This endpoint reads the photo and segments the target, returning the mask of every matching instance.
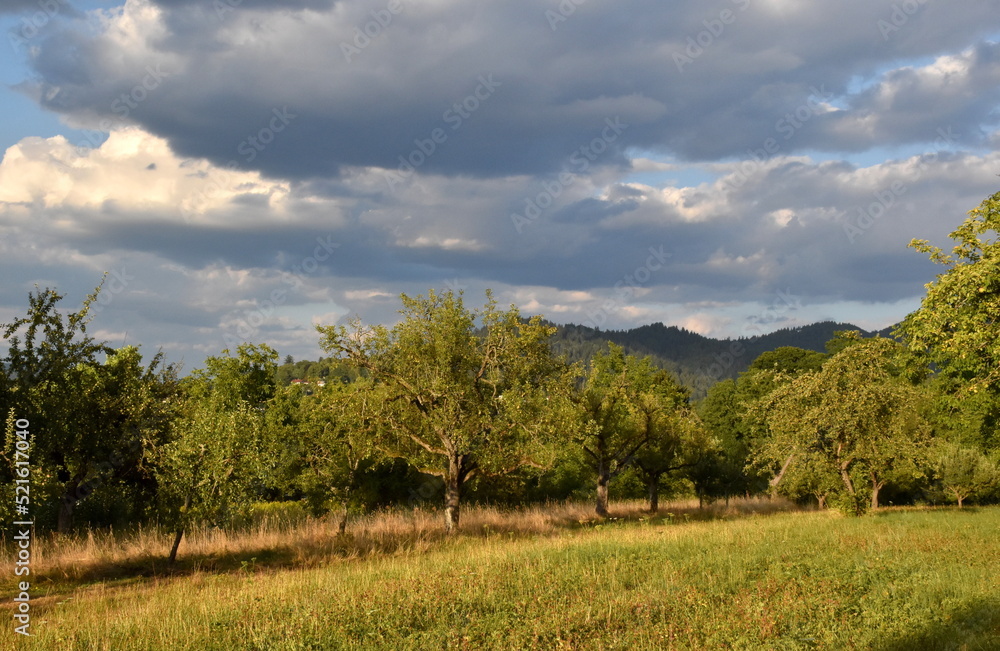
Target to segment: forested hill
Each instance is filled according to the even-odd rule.
[[[766,335],[728,340],[713,339],[685,329],[658,323],[620,331],[606,331],[578,325],[560,325],[552,340],[554,352],[565,354],[570,362],[581,361],[586,362],[609,341],[623,346],[628,353],[639,356],[651,356],[655,364],[670,371],[684,384],[692,389],[694,398],[701,398],[710,386],[719,380],[738,377],[760,354],[786,345],[823,352],[827,341],[833,338],[836,331],[861,329],[849,324],[828,321],[800,327],[782,329]],[[278,370],[279,383],[288,384],[292,379],[326,378],[331,376],[349,378],[357,373],[333,358],[321,359],[317,362],[303,361],[281,365]],[[877,333],[888,337],[891,328]],[[863,331],[864,336],[876,334]]]
[[[712,384],[722,379],[733,378],[746,369],[760,354],[785,346],[792,346],[825,353],[825,343],[833,338],[835,332],[843,330],[859,330],[866,336],[874,335],[850,324],[828,321],[799,327],[782,329],[765,335],[728,340],[713,339],[685,329],[658,323],[620,331],[605,331],[578,325],[559,326],[559,330],[553,338],[553,348],[559,354],[565,354],[570,361],[586,361],[608,341],[621,345],[630,353],[639,356],[651,356],[657,365],[670,371],[683,383],[692,389],[696,398],[702,396]],[[891,328],[877,334],[888,335]]]

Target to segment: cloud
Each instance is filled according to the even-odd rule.
[[[163,139],[136,129],[125,129],[94,150],[73,148],[64,138],[30,138],[9,149],[0,167],[0,228],[15,263],[36,256],[49,263],[74,257],[96,271],[119,257],[152,257],[167,271],[226,295],[266,296],[282,283],[329,288],[313,299],[363,301],[367,290],[384,299],[387,287],[435,288],[452,278],[488,285],[544,287],[567,295],[546,304],[556,313],[568,316],[579,297],[622,298],[618,310],[639,300],[675,304],[730,300],[735,294],[753,302],[788,287],[817,301],[893,301],[917,294],[931,271],[923,257],[905,248],[910,237],[942,238],[992,187],[1000,156],[934,152],[866,167],[794,157],[775,158],[750,170],[739,163],[719,165],[717,180],[690,187],[644,185],[612,176],[583,178],[554,200],[555,205],[518,233],[509,219],[509,210],[544,185],[529,177],[459,180],[431,174],[391,195],[377,192],[381,173],[364,167],[348,171],[353,193],[338,192],[338,184],[299,184],[269,180],[256,172],[221,169],[204,160],[177,156]],[[199,305],[240,307],[212,294]],[[254,279],[270,279],[255,288]]]
[[[996,87],[995,45],[984,43],[962,56],[941,54],[997,27],[997,0],[947,7],[924,5],[888,40],[879,35],[878,21],[891,18],[892,7],[860,0],[819,7],[735,1],[721,5],[732,20],[723,26],[719,9],[692,2],[589,3],[552,28],[546,14],[550,6],[525,0],[471,4],[449,0],[433,3],[387,3],[376,0],[347,3],[224,4],[221,13],[206,3],[128,1],[120,12],[108,12],[97,34],[68,26],[41,41],[30,61],[38,79],[21,87],[47,108],[93,126],[103,120],[132,122],[164,138],[180,155],[206,158],[221,166],[231,161],[274,177],[327,178],[355,166],[404,171],[412,155],[417,173],[488,177],[559,172],[573,152],[600,135],[608,117],[630,125],[601,155],[601,164],[627,167],[626,147],[634,145],[701,161],[742,154],[790,127],[796,138],[782,142],[784,155],[804,148],[839,151],[884,143],[921,143],[951,119],[974,125],[991,121],[992,106],[961,90],[976,87],[990,94]],[[920,69],[892,66],[902,57],[937,57],[937,64]],[[914,108],[927,98],[946,94],[950,97],[936,113]],[[792,128],[804,107],[812,110],[809,128]],[[851,87],[859,75],[876,85],[860,92]],[[692,59],[679,66],[677,55]],[[894,127],[896,115],[908,116]],[[275,111],[286,117],[275,124]]]
[[[108,271],[100,331],[162,343],[188,359],[216,352],[236,339],[268,341],[299,357],[318,355],[313,324],[359,314],[367,321],[393,322],[399,292],[421,293],[432,287],[466,287],[472,303],[490,286],[501,300],[560,321],[624,328],[660,319],[717,335],[746,334],[744,326],[783,293],[803,297],[788,323],[835,316],[838,309],[902,310],[936,271],[923,256],[905,248],[912,236],[940,242],[995,185],[1000,46],[991,40],[1000,25],[1000,0],[948,5],[887,3],[852,0],[827,6],[774,0],[746,0],[559,4],[526,0],[400,2],[127,0],[122,7],[52,21],[25,52],[32,74],[17,89],[83,132],[73,138],[26,138],[7,150],[0,172],[0,272],[11,280],[0,289],[0,313],[8,313],[34,282],[57,283],[81,297]]]

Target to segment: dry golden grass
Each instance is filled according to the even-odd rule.
[[[338,559],[423,552],[447,539],[440,509],[391,510],[372,513],[352,520],[343,536],[337,533],[338,513],[326,518],[311,518],[295,523],[276,517],[264,517],[255,525],[236,530],[202,527],[185,534],[176,565],[170,566],[165,562],[174,534],[159,528],[143,528],[128,532],[91,532],[70,536],[43,536],[34,540],[32,548],[32,584],[56,595],[93,581],[124,581],[201,572],[256,571],[269,568],[316,567]],[[797,509],[792,503],[778,499],[744,499],[698,508],[697,500],[665,503],[654,517],[640,500],[613,504],[609,521],[595,516],[592,503],[552,503],[516,509],[491,506],[471,506],[462,511],[460,531],[463,537],[499,537],[551,536],[569,530],[595,526],[605,522],[630,521],[674,522],[747,517]],[[12,588],[15,549],[4,539],[0,549],[0,589]]]

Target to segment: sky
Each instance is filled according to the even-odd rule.
[[[831,319],[875,330],[897,322],[915,308],[939,269],[907,244],[916,237],[943,246],[969,210],[1000,188],[1000,0],[841,0],[835,3],[792,0],[286,0],[128,0],[124,3],[60,0],[0,0],[0,22],[9,43],[0,46],[0,323],[23,315],[34,286],[56,288],[73,308],[106,277],[88,333],[115,346],[131,343],[189,369],[241,342],[265,343],[296,359],[321,356],[315,325],[361,321],[390,324],[398,319],[399,295],[461,289],[469,306],[483,305],[488,287],[500,303],[555,321],[617,330],[661,321],[715,337],[741,337]]]

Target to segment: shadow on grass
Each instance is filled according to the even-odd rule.
[[[875,510],[870,510],[865,513],[863,517],[884,517],[916,512],[926,513],[931,512],[941,512],[952,513],[958,515],[975,515],[981,512],[981,507],[966,505],[960,508],[955,505],[933,505],[931,506],[883,506]]]
[[[109,588],[144,585],[202,574],[248,574],[320,567],[337,561],[423,552],[446,545],[477,539],[516,539],[557,536],[570,531],[610,526],[666,526],[717,520],[731,520],[798,510],[789,502],[751,499],[727,505],[721,502],[701,508],[695,503],[666,503],[655,515],[648,512],[640,502],[612,505],[611,517],[603,519],[594,514],[592,505],[562,504],[516,510],[472,506],[464,517],[459,536],[449,537],[444,531],[437,512],[381,512],[361,518],[340,535],[329,521],[313,520],[288,529],[253,532],[204,530],[185,537],[178,560],[172,565],[167,562],[169,534],[151,531],[134,539],[111,536],[87,543],[87,534],[63,543],[54,538],[48,541],[46,555],[55,560],[32,569],[33,606],[44,608],[75,592],[96,585]],[[0,589],[11,587],[0,583]]]
[[[888,640],[882,645],[878,647],[879,651],[958,651],[989,650],[1000,649],[1000,599],[979,599],[965,604],[953,612],[945,615],[945,621],[932,622],[920,629],[898,639]]]

